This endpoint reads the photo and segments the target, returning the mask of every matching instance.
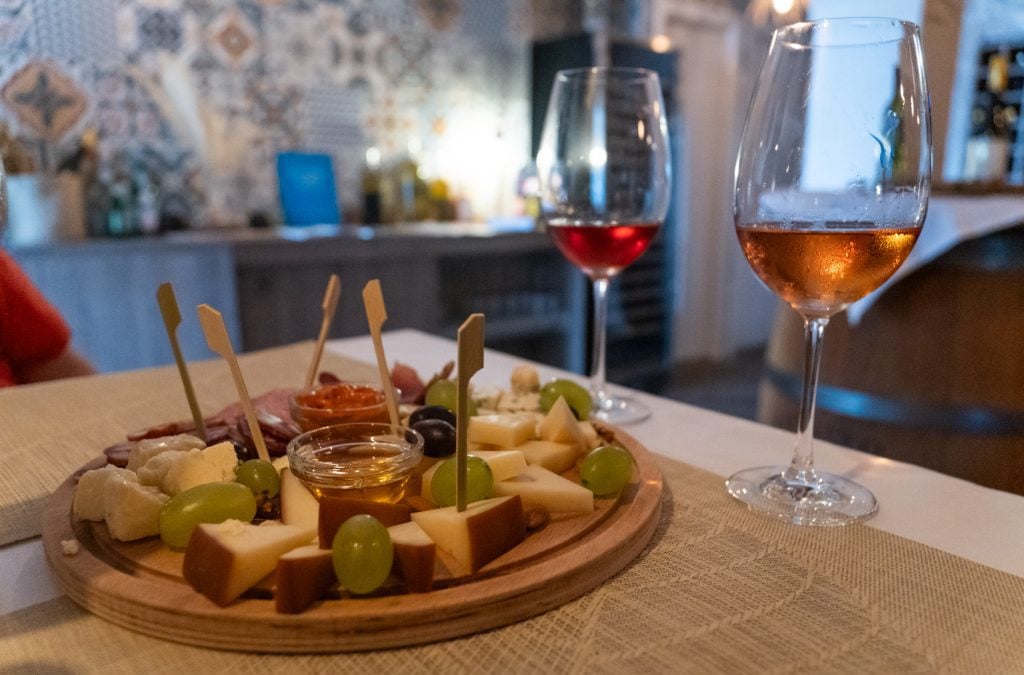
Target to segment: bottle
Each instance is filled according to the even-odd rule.
[[[376,225],[382,223],[382,204],[380,163],[381,159],[379,148],[374,147],[368,147],[365,153],[365,160],[362,178],[362,189],[363,209],[362,220],[364,224]]]

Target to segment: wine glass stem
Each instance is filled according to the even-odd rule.
[[[802,392],[798,419],[797,436],[793,459],[786,473],[787,478],[809,482],[814,480],[813,451],[814,416],[824,333],[825,328],[829,321],[828,317],[804,317],[805,354],[803,374]]]
[[[607,312],[609,278],[604,277],[592,279],[594,313],[591,374],[591,390],[600,407],[607,397],[606,386],[605,356],[606,348]]]

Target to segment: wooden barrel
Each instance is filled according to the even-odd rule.
[[[963,244],[892,286],[853,327],[844,314],[834,317],[826,330],[814,436],[890,458],[913,463],[991,487],[1024,494],[1024,228],[1015,228]],[[802,321],[790,308],[780,308],[768,346],[758,400],[758,419],[772,425],[795,429],[803,355]]]

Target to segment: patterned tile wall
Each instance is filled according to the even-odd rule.
[[[468,193],[488,171],[512,193],[515,171],[526,161],[528,41],[522,16],[529,11],[529,0],[0,0],[0,119],[34,155],[37,163],[51,169],[74,151],[87,128],[98,130],[103,165],[140,167],[158,184],[161,207],[200,220],[217,192],[230,211],[239,214],[261,211],[278,214],[274,157],[278,151],[299,149],[332,154],[344,210],[357,206],[364,148],[378,146],[384,158],[399,159],[413,142],[424,168]],[[493,191],[491,201],[476,200],[478,215],[503,208],[502,190]]]

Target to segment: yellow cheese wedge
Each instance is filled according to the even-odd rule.
[[[587,445],[587,449],[593,449],[603,444],[603,442],[599,436],[596,429],[590,421],[583,420],[578,423],[583,432]]]
[[[495,445],[501,448],[512,448],[534,437],[536,429],[532,417],[515,414],[498,414],[494,415],[480,415],[470,418],[467,437],[469,442]]]
[[[541,440],[572,444],[579,448],[581,453],[587,449],[586,437],[571,409],[563,397],[559,397],[539,425],[538,434]]]
[[[220,606],[226,606],[266,576],[275,570],[280,556],[289,551],[310,542],[316,532],[303,527],[284,525],[258,526],[236,520],[229,520],[216,524],[200,524],[194,529],[185,552],[183,564],[183,577],[193,588]]]
[[[581,512],[588,513],[593,511],[593,493],[580,485],[538,465],[530,465],[524,473],[515,478],[495,483],[492,488],[492,496],[519,495],[524,501],[542,505],[552,512]]]
[[[285,467],[280,472],[280,491],[281,521],[287,525],[296,525],[314,529],[318,528],[319,510],[319,502],[309,489]]]
[[[526,531],[521,499],[517,496],[487,499],[469,504],[465,511],[459,512],[455,506],[413,513],[412,518],[441,549],[453,557],[470,572],[474,572],[523,541]]]
[[[525,458],[527,464],[539,465],[555,473],[562,473],[573,467],[581,454],[580,450],[575,444],[563,443],[541,440],[530,440],[516,448]],[[522,471],[514,475],[519,475]],[[506,476],[510,478],[515,476]]]

